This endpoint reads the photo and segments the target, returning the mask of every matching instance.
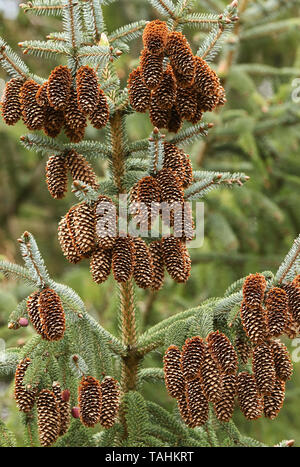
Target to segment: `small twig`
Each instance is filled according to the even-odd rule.
[[[0,50],[0,61],[5,60],[15,69],[15,71],[25,79],[27,80],[28,76],[9,58],[5,51],[6,48],[5,45],[3,45]],[[1,56],[2,54],[2,58]]]
[[[217,42],[221,36],[224,31],[224,27],[223,24],[219,24],[219,30],[214,39],[210,44],[206,51],[205,52],[202,56],[202,59],[206,59],[205,58],[214,47]]]

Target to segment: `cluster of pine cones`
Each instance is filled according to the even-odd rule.
[[[43,290],[34,292],[27,300],[27,309],[28,315],[33,326],[36,331],[44,340],[51,341],[57,341],[63,338],[65,330],[65,316],[61,300],[57,293],[52,289],[45,287]]]
[[[279,340],[275,338],[285,334],[294,339],[299,331],[300,323],[300,274],[292,282],[271,288],[266,294],[267,284],[263,274],[251,274],[246,279],[243,286],[243,301],[241,307],[241,319],[246,336],[237,338],[234,347],[226,336],[218,331],[209,333],[205,341],[199,336],[188,339],[181,352],[177,346],[171,345],[165,353],[164,360],[165,383],[170,396],[176,398],[182,418],[189,427],[202,426],[209,418],[209,402],[212,402],[216,416],[221,422],[227,422],[231,419],[234,409],[236,396],[243,415],[249,420],[255,420],[262,416],[273,419],[277,416],[284,402],[286,382],[291,378],[293,368],[287,347]],[[238,355],[243,366],[252,357],[252,372],[242,371],[238,373]]]
[[[153,125],[158,128],[166,128],[171,132],[178,132],[184,119],[194,124],[200,121],[204,112],[213,110],[226,102],[225,92],[217,75],[201,57],[194,56],[186,37],[180,32],[170,32],[165,22],[156,20],[147,24],[144,30],[143,37],[144,48],[141,54],[139,67],[132,71],[129,77],[128,84],[129,97],[131,105],[136,112],[145,112],[149,109],[150,118]]]
[[[71,142],[77,143],[83,139],[88,118],[95,128],[100,129],[106,125],[109,117],[109,109],[106,97],[98,82],[98,78],[94,69],[88,66],[81,66],[76,75],[76,86],[73,85],[73,78],[71,72],[67,66],[58,66],[51,73],[47,81],[40,85],[32,79],[25,80],[13,77],[6,86],[1,106],[3,119],[7,125],[14,125],[22,118],[25,125],[29,130],[43,130],[47,136],[54,138],[58,136],[62,129]]]
[[[42,446],[47,447],[55,443],[59,437],[64,435],[68,430],[70,425],[71,415],[75,418],[80,418],[82,423],[89,428],[100,422],[103,427],[107,429],[113,426],[118,415],[119,407],[119,399],[120,393],[117,381],[113,377],[106,376],[101,383],[96,379],[91,376],[83,376],[78,389],[78,406],[71,409],[70,398],[70,392],[68,389],[62,390],[59,382],[53,382],[51,389],[45,389],[40,390],[36,387],[32,387],[24,386],[24,378],[26,371],[32,362],[29,358],[25,358],[18,363],[15,375],[15,400],[20,411],[29,415],[36,403],[37,407],[39,439]]]
[[[166,351],[164,358],[164,366],[165,382],[169,395],[177,400],[179,410],[182,418],[187,425],[192,428],[205,424],[209,417],[209,402],[213,403],[214,410],[218,419],[224,422],[229,421],[233,414],[237,384],[237,377],[238,359],[235,349],[224,333],[217,331],[209,334],[205,340],[198,336],[187,339],[181,351],[177,346],[171,345]]]

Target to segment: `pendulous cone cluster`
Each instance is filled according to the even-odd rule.
[[[32,79],[24,80],[13,78],[6,85],[2,106],[2,116],[5,123],[9,125],[14,125],[22,118],[25,125],[29,130],[44,130],[45,134],[52,138],[56,138],[63,128],[70,142],[79,143],[84,137],[88,117],[93,126],[97,129],[101,129],[107,124],[109,117],[109,109],[106,97],[98,82],[97,72],[89,66],[83,66],[79,68],[74,79],[68,67],[60,65],[52,71],[47,81],[40,85]]]
[[[226,100],[224,90],[217,75],[201,57],[194,55],[186,38],[181,32],[169,31],[165,21],[155,20],[147,24],[144,30],[143,37],[144,48],[140,57],[140,65],[130,73],[128,87],[130,103],[134,110],[144,113],[148,110],[153,127],[165,128],[169,131],[177,133],[185,120],[195,124],[201,120],[204,112],[212,111],[217,107],[225,104]]]

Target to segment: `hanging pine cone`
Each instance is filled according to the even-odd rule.
[[[189,412],[187,400],[186,395],[186,390],[184,393],[177,398],[177,401],[179,412],[183,421],[184,421],[186,425],[192,428],[192,421],[190,417],[190,412]]]
[[[285,396],[285,383],[277,379],[271,394],[264,396],[264,416],[272,420],[277,417],[283,405],[284,400]]]
[[[131,105],[136,112],[144,113],[150,106],[151,96],[151,92],[146,86],[142,78],[141,72],[141,68],[139,67],[130,73],[128,81],[128,88],[129,100]]]
[[[83,424],[88,427],[94,427],[100,420],[101,413],[102,397],[101,386],[98,380],[91,376],[83,376],[78,390],[78,403],[80,411],[80,418]]]
[[[20,98],[20,92],[25,80],[13,78],[8,82],[7,81],[5,88],[3,97],[1,105],[2,115],[4,122],[8,125],[15,125],[20,119],[22,114]]]
[[[164,355],[164,376],[166,388],[169,395],[173,398],[177,398],[184,394],[185,390],[185,383],[183,373],[181,367],[181,352],[176,345],[169,346]]]
[[[227,336],[219,331],[215,331],[210,333],[207,337],[207,341],[209,349],[213,357],[217,362],[221,369],[222,373],[229,374],[235,374],[237,370],[238,362],[237,355],[233,346]]]
[[[237,388],[238,400],[240,408],[244,416],[249,420],[255,420],[261,417],[262,413],[262,401],[259,395],[255,380],[253,376],[249,373],[245,372],[240,372],[237,378]]]
[[[197,92],[202,94],[206,96],[212,96],[216,94],[220,85],[220,81],[217,75],[203,59],[198,56],[194,56],[195,64],[195,78],[193,86]]]
[[[27,413],[31,411],[34,405],[36,397],[36,389],[30,388],[31,389],[26,389],[23,384],[25,373],[31,362],[30,358],[25,358],[20,361],[16,368],[15,377],[14,396],[19,410],[23,412]]]
[[[219,95],[215,94],[211,96],[207,96],[199,93],[197,93],[197,109],[196,111],[199,115],[204,112],[211,112],[216,109],[219,103]]]
[[[300,325],[300,289],[293,284],[292,283],[290,284],[286,284],[282,286],[283,290],[287,293],[288,299],[289,312],[292,314],[293,318],[296,322],[296,323]]]
[[[177,133],[180,129],[182,125],[182,120],[178,112],[176,105],[173,105],[173,106],[170,111],[169,115],[169,119],[166,127],[169,132],[172,132]]]
[[[172,170],[178,178],[182,177],[182,174],[184,170],[183,161],[184,159],[183,154],[184,154],[182,150],[175,145],[171,143],[167,142],[164,142],[164,155],[163,168],[172,169]]]
[[[83,140],[85,133],[85,127],[77,128],[78,129],[71,128],[65,121],[64,124],[64,131],[66,136],[72,144],[73,143],[78,143]]]
[[[34,292],[34,293],[30,295],[27,301],[27,311],[31,322],[34,328],[38,334],[42,336],[43,339],[47,340],[47,336],[45,333],[41,319],[39,308],[39,300],[40,292]]]
[[[37,400],[38,422],[39,438],[40,442],[43,447],[48,447],[52,445],[57,439],[59,435],[60,425],[60,418],[58,406],[55,396],[53,392],[47,389],[43,389],[40,393]]]
[[[100,423],[105,429],[111,428],[114,424],[118,415],[119,409],[120,397],[120,393],[118,383],[113,377],[106,376],[101,384],[102,400],[100,416]]]
[[[120,283],[127,282],[131,277],[133,273],[135,261],[135,255],[133,242],[130,237],[117,237],[116,241],[113,249],[112,262],[113,273],[116,281]]]
[[[235,341],[235,346],[239,357],[242,363],[246,364],[250,358],[252,353],[252,347],[250,342],[247,338],[246,336],[237,336],[236,340]]]
[[[107,123],[109,118],[109,108],[107,100],[104,92],[100,87],[99,90],[99,95],[98,99],[97,104],[94,110],[90,115],[90,121],[93,127],[97,129],[101,129],[106,126]]]
[[[166,47],[166,53],[170,60],[173,70],[181,76],[181,83],[183,82],[187,85],[192,85],[195,75],[195,66],[194,57],[191,49],[185,37],[182,33],[178,32],[172,32],[168,34],[168,39]]]
[[[79,154],[76,151],[72,150],[67,152],[65,156],[66,162],[71,175],[73,180],[77,180],[87,184],[96,189],[99,187],[97,180],[97,177],[92,167],[86,160],[84,156]]]
[[[234,411],[236,390],[236,374],[227,375],[229,374],[222,374],[222,385],[221,383],[222,390],[222,395],[219,401],[216,401],[214,405],[214,409],[217,419],[223,422],[229,422],[232,417]]]
[[[293,285],[296,287],[300,288],[300,274],[298,274],[294,279],[292,282],[292,286]]]
[[[155,20],[148,23],[145,27],[143,34],[143,43],[145,48],[152,54],[156,55],[164,52],[165,47],[167,42],[168,28],[166,22],[158,20]]]
[[[184,377],[187,381],[192,380],[199,376],[200,370],[204,360],[205,354],[205,345],[203,340],[200,336],[196,336],[186,340],[182,350],[181,361],[181,369]]]
[[[95,209],[96,215],[96,237],[98,246],[104,249],[112,249],[115,243],[117,231],[117,218],[116,207],[112,200],[106,196],[100,195],[97,201]]]
[[[37,91],[36,96],[36,100],[38,104],[38,105],[43,107],[45,106],[49,106],[48,95],[48,81],[45,81],[39,88]]]
[[[157,178],[157,182],[160,188],[161,196],[161,201],[167,203],[172,207],[172,203],[180,203],[180,207],[184,201],[184,193],[182,187],[182,183],[181,179],[177,177],[172,169],[168,168],[164,168],[158,172]]]
[[[166,268],[168,272],[172,279],[179,283],[184,283],[187,279],[187,273],[190,265],[189,264],[187,253],[185,246],[180,239],[172,236],[162,238],[162,250],[164,262]]]
[[[64,66],[58,66],[52,71],[48,80],[47,93],[50,106],[57,110],[64,110],[67,108],[71,94],[71,89],[72,77],[71,72],[68,67]]]
[[[284,333],[288,336],[288,338],[292,340],[292,339],[296,338],[299,333],[300,335],[300,326],[294,319],[288,308],[286,327],[285,325]]]
[[[264,342],[255,347],[253,351],[253,359],[252,363],[253,373],[256,383],[258,389],[261,395],[266,395],[271,393],[274,387],[276,375],[275,371],[275,367],[272,349],[268,342]]]
[[[182,88],[178,87],[176,97],[176,104],[177,110],[179,114],[182,119],[192,119],[195,114],[197,110],[197,96],[195,92],[192,88]]]
[[[87,121],[86,117],[80,109],[78,105],[77,98],[76,90],[72,87],[70,92],[70,96],[64,111],[65,123],[66,127],[72,130],[81,132],[84,131],[87,125]],[[49,98],[49,91],[48,96]]]
[[[193,180],[193,171],[189,155],[186,155],[182,150],[182,156],[184,171],[183,188],[186,188],[192,184]]]
[[[150,119],[153,126],[159,129],[168,127],[171,115],[171,111],[167,109],[163,109],[161,108],[157,99],[155,95],[152,95],[151,100],[151,102],[149,112]]]
[[[135,252],[135,263],[134,267],[133,276],[138,287],[145,289],[151,287],[152,281],[152,261],[150,253],[147,245],[144,240],[136,236],[133,240]]]
[[[104,249],[98,246],[92,255],[90,265],[90,269],[92,276],[93,281],[99,284],[105,282],[108,278],[110,274],[112,265],[112,251],[108,249]]]
[[[75,247],[70,233],[67,221],[66,216],[60,220],[58,227],[58,238],[62,251],[64,255],[70,263],[76,264],[82,259],[82,255],[77,251]]]
[[[172,68],[169,64],[166,69],[163,73],[162,79],[159,85],[155,91],[153,91],[152,95],[155,99],[160,108],[170,110],[173,106],[176,99],[176,83]]]
[[[222,376],[219,368],[208,349],[206,349],[200,371],[200,376],[204,393],[209,401],[214,403],[218,401],[222,398]]]
[[[185,241],[190,241],[194,238],[195,232],[195,227],[193,218],[193,214],[190,206],[188,203],[184,203],[181,207],[181,209],[176,209],[174,212],[174,236],[181,239]],[[190,256],[186,250],[187,256],[187,260]]]
[[[23,85],[20,92],[20,99],[22,111],[22,115],[23,121],[26,127],[30,130],[38,130],[42,129],[44,122],[44,108],[38,105],[36,101],[36,94],[40,86],[33,80],[27,80]]]
[[[286,292],[282,289],[277,287],[273,287],[268,293],[266,301],[267,318],[268,328],[268,332],[270,337],[276,337],[280,336],[283,332],[287,324],[288,318],[288,297]]]
[[[86,115],[91,114],[94,110],[98,100],[99,96],[99,88],[97,75],[94,69],[88,66],[81,66],[78,71],[76,77],[76,81],[77,97],[78,105],[81,111]]]
[[[135,193],[136,197],[135,201],[138,205],[137,213],[139,217],[142,228],[151,229],[151,225],[159,213],[160,193],[160,189],[159,185],[157,181],[154,177],[150,176],[146,176],[139,181],[137,185]],[[130,198],[133,200],[133,197]]]
[[[244,300],[248,307],[255,307],[261,304],[263,300],[266,287],[266,282],[265,277],[261,274],[258,273],[254,274],[250,274],[245,280],[243,286],[243,296]]]
[[[86,202],[81,202],[83,203],[78,204],[74,210],[74,239],[78,249],[81,254],[85,256],[90,254],[95,246],[96,242],[96,227],[95,206]]]
[[[68,180],[67,175],[67,169],[66,160],[63,155],[54,155],[49,157],[46,166],[46,180],[49,192],[54,199],[60,199],[64,197],[67,190],[67,184]]]
[[[154,292],[160,290],[163,284],[164,280],[164,266],[162,249],[160,241],[152,241],[149,246],[149,252],[151,257],[152,263],[152,271],[153,269],[151,288]]]
[[[46,135],[52,138],[54,138],[58,136],[62,129],[64,125],[64,115],[62,111],[58,111],[49,106],[46,106],[44,110],[44,124],[43,129]]]
[[[278,340],[273,340],[270,344],[273,354],[276,374],[277,379],[285,382],[291,378],[293,372],[293,368],[289,353],[287,348],[282,342]]]
[[[206,111],[202,108],[206,106],[203,103],[203,101],[201,95],[197,94],[196,95],[196,109],[194,113],[186,118],[186,120],[194,125],[201,121],[201,120],[203,116],[203,112],[205,112]]]
[[[186,396],[190,422],[189,425],[192,428],[203,425],[208,421],[209,413],[209,406],[208,401],[203,391],[200,379],[196,378],[195,380],[187,381],[186,386]]]
[[[70,425],[70,421],[71,409],[69,399],[68,397],[67,400],[63,400],[60,384],[57,382],[53,382],[52,386],[53,392],[55,396],[59,414],[59,436],[63,436],[68,430]]]
[[[49,341],[57,341],[63,338],[65,330],[65,316],[60,297],[58,295],[54,290],[49,288],[46,288],[41,291],[38,301],[38,306],[44,333]]]
[[[157,55],[152,55],[147,49],[143,49],[140,57],[141,75],[143,80],[145,84],[148,89],[153,90],[157,89],[161,82],[163,77],[163,62],[164,56],[163,54]]]
[[[243,300],[241,307],[241,318],[244,329],[251,342],[255,344],[259,344],[265,340],[267,336],[267,324],[266,315],[261,305],[252,306],[251,309]]]

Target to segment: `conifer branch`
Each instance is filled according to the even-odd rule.
[[[277,272],[275,278],[275,279],[279,284],[283,282],[287,277],[292,269],[295,265],[300,259],[300,234],[294,241],[292,248],[291,248],[280,267]]]
[[[2,64],[3,68],[5,68],[7,72],[18,77],[22,77],[25,81],[27,79],[29,74],[29,70],[27,66],[22,62],[16,54],[15,55],[0,37],[0,63],[3,62]]]

